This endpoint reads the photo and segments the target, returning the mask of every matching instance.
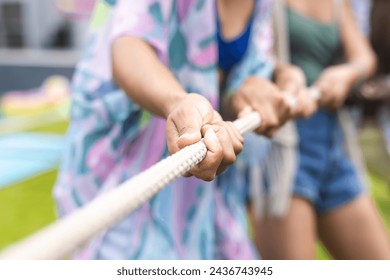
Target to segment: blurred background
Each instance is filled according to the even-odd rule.
[[[70,80],[87,35],[89,17],[94,4],[94,0],[0,0],[0,249],[28,235],[56,219],[56,213],[51,191],[55,182],[69,118]],[[356,121],[359,131],[359,140],[368,169],[371,186],[371,192],[384,221],[390,233],[390,118],[389,105],[383,108],[383,99],[366,100],[367,106],[362,106],[362,102],[353,101],[351,106],[356,113]],[[383,20],[376,23],[371,19],[377,19],[381,15],[373,15],[373,6],[367,0],[351,0],[362,29],[375,45],[371,23],[382,26],[384,32],[390,37],[390,32]],[[390,74],[380,73],[374,80],[356,90],[359,95],[364,87],[366,93],[376,93],[379,85],[384,85],[379,89],[390,96]],[[329,258],[319,243],[317,258]],[[379,1],[388,5],[389,0]]]
[[[94,1],[12,0],[0,0],[0,249],[50,223],[56,218],[55,207],[51,194],[59,164],[69,117],[69,82],[80,55],[80,51],[85,41],[88,28],[88,18]]]

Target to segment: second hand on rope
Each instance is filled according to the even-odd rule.
[[[63,219],[56,222],[8,249],[0,255],[0,259],[59,259],[71,254],[95,236],[100,233],[116,224],[122,219],[131,213],[154,196],[169,183],[183,175],[203,160],[207,154],[207,149],[203,141],[199,141],[164,159],[138,175],[123,183],[116,188],[105,193],[100,196],[84,207],[70,214]],[[261,119],[258,113],[251,113],[235,121],[234,124],[241,134],[251,131],[260,126]]]

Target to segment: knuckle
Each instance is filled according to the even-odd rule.
[[[243,148],[243,143],[239,142],[240,143],[237,143],[234,147],[235,154],[237,155],[242,152]]]
[[[221,158],[223,157],[223,151],[222,146],[219,145],[218,148],[217,146],[214,152],[214,157],[212,157],[212,160],[216,162],[217,161]]]
[[[225,123],[222,120],[219,124],[219,132],[221,133],[222,137],[226,137],[228,134],[228,130]]]
[[[298,108],[296,108],[289,106],[284,110],[284,114],[280,114],[280,117],[282,120],[292,118],[298,117],[301,113],[301,110]]]
[[[224,164],[231,164],[235,162],[236,160],[236,156],[233,152],[231,153],[226,154],[224,160]]]
[[[288,98],[284,97],[286,96],[280,95],[279,94],[278,106],[279,106],[281,110],[287,110],[291,107],[289,102]]]
[[[274,128],[272,127],[277,127],[279,124],[279,119],[275,116],[277,115],[271,115],[269,118],[268,124],[269,122],[269,127]]]
[[[289,113],[293,107],[292,104],[291,97],[290,100],[286,97],[281,97],[277,105],[276,112],[280,114],[282,114]]]
[[[234,126],[233,122],[229,121],[225,121],[225,124],[229,127],[233,129],[234,127]]]
[[[197,177],[205,181],[209,182],[214,180],[216,176],[216,173],[214,172],[208,172],[204,174],[201,175],[203,176]]]
[[[223,151],[221,150],[217,152],[219,153],[214,153],[206,156],[206,159],[202,162],[201,167],[203,172],[208,172],[211,170],[218,168],[224,158]]]

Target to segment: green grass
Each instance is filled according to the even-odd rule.
[[[321,260],[328,260],[332,259],[332,258],[325,248],[321,242],[318,242],[316,246],[316,259]]]
[[[390,187],[389,183],[377,176],[372,175],[371,177],[372,187],[372,196],[374,199],[379,212],[380,212],[383,221],[386,226],[387,230],[390,235]]]
[[[55,204],[52,195],[52,191],[57,175],[57,170],[52,170],[23,181],[12,185],[0,190],[0,249],[23,238],[50,223],[56,219],[55,208]],[[33,132],[52,133],[65,134],[68,124],[66,121],[42,126],[31,131]]]
[[[22,182],[0,190],[0,249],[30,234],[48,224],[56,219],[54,202],[51,193],[56,177],[56,169]]]
[[[64,121],[64,122],[55,123],[41,126],[32,130],[31,131],[31,132],[46,133],[50,133],[65,134],[68,126],[68,122]]]

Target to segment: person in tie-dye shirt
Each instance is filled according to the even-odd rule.
[[[76,254],[74,258],[91,259],[251,259],[257,257],[246,231],[245,214],[246,192],[242,177],[233,165],[222,176],[228,184],[218,184],[216,180],[210,181],[233,161],[242,148],[242,139],[231,124],[223,121],[215,110],[220,102],[220,90],[218,85],[216,29],[216,5],[214,1],[196,0],[146,0],[140,1],[118,0],[106,0],[97,2],[93,17],[89,42],[75,73],[73,87],[71,122],[68,133],[68,143],[54,193],[57,201],[59,214],[65,215],[86,204],[99,195],[137,174],[168,155],[168,148],[171,153],[204,137],[209,150],[206,161],[189,172],[197,177],[181,178],[171,184],[151,200],[108,231],[94,239]],[[274,67],[271,57],[272,36],[269,14],[271,0],[248,1],[249,5],[240,2],[253,22],[250,39],[244,56],[231,70],[227,77],[225,86],[226,98],[237,92],[243,95],[248,90],[258,94],[252,97],[262,101],[253,109],[265,114],[259,133],[269,133],[298,112],[277,89],[263,79],[270,78]],[[247,89],[238,90],[245,80]]]

